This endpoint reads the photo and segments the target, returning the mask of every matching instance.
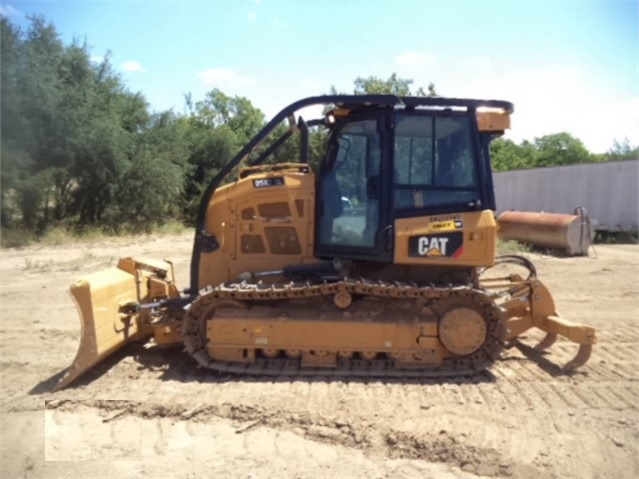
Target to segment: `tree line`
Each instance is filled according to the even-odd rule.
[[[590,152],[579,139],[566,132],[545,135],[537,138],[532,141],[524,140],[518,144],[509,139],[499,138],[491,142],[491,159],[493,171],[501,171],[586,163],[635,159],[639,159],[639,147],[632,147],[627,139],[620,141],[616,139],[607,153],[599,154]]]
[[[210,90],[199,102],[185,94],[185,112],[153,111],[143,94],[130,90],[112,64],[108,54],[99,62],[92,61],[88,43],[76,40],[64,45],[54,25],[35,15],[24,31],[1,16],[0,167],[0,224],[3,229],[20,227],[40,233],[53,226],[76,228],[99,226],[116,232],[138,226],[146,227],[170,220],[192,222],[203,190],[218,171],[266,122],[265,115],[246,98],[227,95],[218,89]],[[557,133],[517,144],[501,138],[492,143],[493,163],[496,170],[630,158],[637,156],[637,149],[623,143],[606,155],[592,155],[579,140],[566,133]],[[355,80],[354,94],[391,93],[399,95],[436,95],[435,85],[412,90],[412,81],[393,74],[388,79],[361,77]],[[310,140],[312,162],[316,163],[323,152],[324,133],[313,130]],[[295,135],[279,150],[273,161],[296,158],[298,139]]]

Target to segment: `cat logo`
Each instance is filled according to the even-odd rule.
[[[458,258],[463,252],[463,232],[458,231],[452,232],[443,232],[435,234],[428,234],[414,235],[409,237],[408,246],[408,254],[413,257],[432,258]]]
[[[418,251],[419,255],[424,256],[446,256],[446,250],[449,239],[444,237],[431,236],[433,237],[420,237],[418,241]]]

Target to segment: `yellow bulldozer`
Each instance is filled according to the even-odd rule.
[[[331,95],[303,99],[283,109],[223,167],[204,192],[196,221],[189,286],[181,291],[175,283],[171,262],[122,258],[115,267],[91,274],[75,282],[69,289],[80,314],[82,330],[78,355],[56,387],[62,388],[127,343],[152,339],[158,344],[180,343],[200,366],[223,373],[341,377],[444,377],[477,374],[498,360],[505,345],[535,326],[548,334],[536,348],[545,349],[560,335],[580,345],[576,357],[563,368],[569,372],[587,362],[596,336],[593,328],[559,318],[548,289],[540,282],[530,261],[520,256],[495,257],[498,229],[488,144],[509,128],[513,105],[506,101],[381,95]],[[309,128],[325,128],[325,152],[317,168],[309,166]],[[299,157],[284,163],[273,162],[274,154],[293,133],[299,135]],[[517,264],[526,274],[486,275],[497,264]],[[306,122],[299,113],[309,106],[325,108],[321,118]]]

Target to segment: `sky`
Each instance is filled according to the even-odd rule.
[[[110,52],[111,60],[130,90],[143,92],[152,109],[185,111],[184,93],[190,92],[194,101],[202,100],[206,92],[217,87],[226,94],[247,97],[270,118],[287,105],[304,97],[329,93],[332,86],[343,93],[353,92],[355,78],[375,76],[387,79],[392,73],[413,80],[415,89],[433,82],[440,96],[509,100],[516,106],[511,129],[506,136],[517,142],[565,130],[578,138],[593,152],[606,152],[616,140],[639,144],[639,0],[629,1],[400,1],[312,1],[256,0],[234,1],[18,1],[0,2],[0,13],[26,29],[29,14],[41,14],[55,25],[64,43],[85,39],[96,62]]]

